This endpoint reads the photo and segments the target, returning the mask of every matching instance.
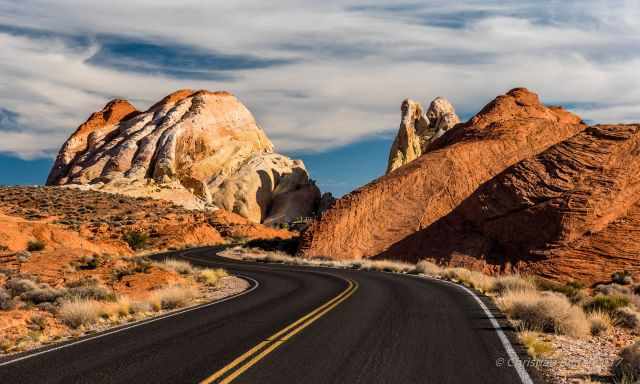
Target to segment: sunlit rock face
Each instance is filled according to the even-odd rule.
[[[293,217],[311,215],[319,201],[319,191],[310,180],[302,162],[274,153],[273,145],[247,108],[228,92],[217,92],[180,90],[166,97],[144,112],[138,111],[127,101],[115,100],[107,104],[104,109],[91,115],[62,146],[47,181],[48,185],[80,185],[91,188],[137,196],[148,196],[170,200],[191,208],[217,207],[229,209],[257,223],[269,218],[272,205],[277,202],[277,216],[281,219],[271,218],[271,223],[283,222]],[[286,214],[281,211],[283,196],[296,196],[293,202],[287,204]],[[309,199],[299,198],[299,190],[310,190]]]
[[[515,272],[538,275],[564,281],[576,280],[588,283],[608,280],[613,272],[627,270],[640,277],[640,174],[640,124],[627,124],[587,126],[579,117],[559,107],[543,105],[536,94],[520,87],[497,97],[467,122],[456,125],[421,149],[422,155],[336,201],[303,235],[300,251],[301,256],[343,259],[375,258],[414,261],[426,259],[445,265],[466,267],[490,273]],[[414,104],[407,103],[405,116],[410,116],[414,127],[431,120],[428,114],[421,116]]]
[[[423,154],[430,143],[460,122],[458,117],[452,104],[442,97],[438,97],[431,102],[428,110],[425,114],[422,107],[419,103],[409,99],[404,100],[401,106],[401,123],[396,137],[392,145],[389,156],[387,171],[388,173],[414,160]]]

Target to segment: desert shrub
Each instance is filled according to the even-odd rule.
[[[129,261],[133,264],[134,272],[137,273],[148,273],[152,265],[152,262],[146,257],[137,257],[132,259]]]
[[[539,292],[531,290],[527,291],[507,291],[502,297],[498,298],[497,303],[501,310],[514,319],[519,321],[519,325],[522,330],[541,331],[578,337],[586,336],[589,332],[589,323],[582,309],[570,303],[565,296],[550,292]]]
[[[439,276],[442,272],[442,268],[434,263],[431,262],[426,260],[422,260],[416,264],[415,269],[417,273],[421,273],[426,275],[435,276]]]
[[[515,274],[513,275],[508,275],[500,276],[495,278],[493,286],[491,287],[491,291],[495,292],[501,295],[509,291],[518,291],[535,290],[535,285],[532,280],[521,277],[520,275]]]
[[[92,276],[87,276],[76,280],[72,280],[65,283],[65,287],[70,288],[80,287],[85,286],[90,286],[97,285],[99,284],[99,280]]]
[[[619,354],[619,360],[614,364],[613,371],[615,377],[619,383],[636,383],[640,378],[640,341],[636,341],[635,343],[622,349]]]
[[[42,251],[45,247],[45,243],[43,241],[39,240],[32,240],[28,242],[27,247],[27,251],[32,252]]]
[[[13,308],[14,306],[14,302],[11,295],[7,291],[7,290],[1,287],[0,288],[0,310],[8,310]]]
[[[610,284],[598,284],[592,291],[597,294],[608,295],[627,295],[631,293],[631,289],[629,287],[621,285],[616,283]]]
[[[148,234],[142,231],[130,231],[125,234],[124,239],[127,243],[132,249],[137,250],[144,248],[147,244],[149,238]]]
[[[102,285],[95,283],[97,284],[90,284],[72,287],[67,290],[65,297],[69,299],[92,299],[100,301],[111,301],[115,300],[115,294],[108,288]]]
[[[132,313],[145,313],[150,312],[153,310],[152,306],[150,302],[141,300],[142,301],[132,301],[130,305],[130,309]]]
[[[202,269],[198,271],[198,280],[208,285],[216,285],[221,278],[228,276],[228,273],[223,269],[215,269],[205,268],[207,269]]]
[[[630,300],[626,296],[618,295],[606,295],[598,294],[587,302],[584,306],[585,310],[590,311],[599,310],[604,311],[611,312],[619,308],[629,305]]]
[[[476,271],[472,271],[464,268],[447,268],[443,270],[442,275],[444,278],[462,283],[481,292],[487,292],[493,287],[495,278]]]
[[[132,309],[132,303],[130,299],[126,296],[121,296],[112,302],[103,304],[103,307],[101,312],[101,316],[106,317],[114,317],[116,318],[121,317],[125,317],[129,315],[134,313]]]
[[[519,333],[519,338],[520,340],[527,350],[529,356],[536,358],[540,357],[545,356],[553,352],[553,345],[549,342],[542,340],[537,332],[528,331],[524,331]]]
[[[625,270],[626,271],[618,272],[614,272],[611,276],[611,281],[618,284],[623,285],[628,285],[633,283],[632,277],[630,272]]]
[[[613,326],[613,321],[609,313],[603,311],[595,310],[597,311],[590,312],[587,317],[590,324],[590,331],[593,336],[598,336],[604,334],[608,334],[611,330]]]
[[[410,271],[414,269],[414,265],[407,263],[389,260],[364,260],[362,263],[362,268],[368,270],[401,273],[405,273]],[[327,262],[327,266],[340,266],[342,262],[332,260]]]
[[[81,270],[92,270],[96,269],[99,265],[99,261],[97,257],[96,257],[92,255],[88,256],[84,256],[80,261],[77,268]]]
[[[57,313],[58,308],[56,304],[49,302],[44,302],[36,305],[40,310],[52,313],[53,314]]]
[[[186,275],[193,273],[193,269],[192,265],[188,262],[180,260],[172,259],[167,259],[156,263],[158,267],[169,271],[173,271],[177,273]]]
[[[24,301],[31,302],[37,304],[47,302],[54,302],[65,294],[65,290],[61,289],[57,289],[47,286],[42,287],[38,288],[22,293],[19,297]]]
[[[585,300],[589,296],[585,293],[583,284],[579,282],[574,281],[564,284],[547,279],[538,277],[535,280],[535,284],[539,290],[550,291],[561,293],[565,295],[572,303],[576,304],[581,302]]]
[[[74,299],[72,300],[63,302],[57,314],[61,321],[69,326],[74,328],[95,323],[103,313],[103,305],[98,301],[90,299]]]
[[[184,306],[190,303],[197,295],[197,290],[190,286],[182,286],[176,285],[163,288],[152,292],[149,300],[153,307],[157,309],[159,308],[164,309],[172,309]]]
[[[112,275],[113,279],[117,281],[121,280],[124,276],[131,275],[138,273],[148,273],[150,268],[153,263],[146,257],[137,257],[128,259],[128,265],[124,267],[120,267],[112,269]]]
[[[9,280],[5,284],[5,286],[13,297],[18,296],[26,292],[34,290],[39,288],[36,282],[28,279],[20,278],[14,278]]]
[[[277,252],[275,251],[283,252],[290,255],[295,255],[298,249],[299,245],[299,237],[287,239],[276,238],[274,239],[258,239],[249,241],[246,243],[246,247],[263,249],[263,250],[271,252]]]
[[[627,328],[632,329],[636,329],[640,327],[640,314],[632,308],[628,307],[620,307],[622,308],[617,308],[611,311],[611,316],[615,324]]]
[[[462,276],[466,275],[469,271],[463,268],[445,268],[442,272],[442,277],[449,280],[458,280],[458,281],[462,280]]]
[[[33,329],[42,330],[46,329],[47,322],[46,318],[44,316],[38,315],[33,315],[28,321],[29,327]]]

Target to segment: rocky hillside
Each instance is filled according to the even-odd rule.
[[[166,97],[143,113],[124,100],[112,100],[102,110],[91,115],[62,146],[47,181],[47,185],[76,185],[107,192],[115,192],[133,196],[144,196],[169,200],[189,208],[217,207],[236,213],[254,222],[283,223],[300,216],[310,216],[318,206],[320,192],[308,175],[303,163],[273,152],[273,145],[248,110],[231,93],[181,90]]]
[[[300,252],[307,257],[323,256],[339,259],[374,257],[413,261],[426,258],[450,265],[462,265],[491,272],[518,271],[567,280],[577,279],[587,282],[606,280],[612,272],[626,269],[636,273],[640,272],[640,191],[637,184],[640,167],[640,125],[598,125],[589,127],[577,116],[557,107],[548,107],[541,104],[537,95],[525,89],[515,89],[492,101],[467,123],[459,124],[428,144],[423,155],[337,201],[305,234]]]

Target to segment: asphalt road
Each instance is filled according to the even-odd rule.
[[[445,282],[384,273],[237,262],[215,256],[215,249],[195,249],[170,256],[188,258],[196,264],[219,266],[252,279],[255,289],[247,294],[222,302],[9,363],[0,359],[0,383],[195,383],[204,381],[218,383],[437,383],[527,383],[531,376],[524,371],[516,372],[517,358],[509,357],[505,346],[491,320],[476,299],[464,289]],[[502,329],[509,340],[514,338],[509,329]],[[530,372],[534,382],[539,382],[534,372]]]

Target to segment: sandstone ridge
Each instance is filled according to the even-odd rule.
[[[273,152],[274,146],[246,107],[228,92],[180,90],[167,96],[144,112],[139,111],[125,100],[112,100],[102,110],[91,115],[62,146],[47,180],[47,185],[74,185],[97,190],[170,200],[190,208],[219,207],[237,213],[255,222],[287,222],[298,216],[310,216],[319,203],[320,192],[308,175],[303,163]],[[277,208],[274,216],[270,215],[273,204]]]
[[[330,257],[338,259],[378,257],[412,261],[430,259],[446,265],[465,266],[493,273],[515,271],[566,280],[576,279],[590,283],[607,280],[612,272],[625,269],[640,274],[640,242],[636,236],[640,229],[640,188],[635,181],[640,175],[640,125],[598,125],[589,127],[577,116],[559,107],[544,106],[536,94],[523,88],[517,88],[497,97],[466,123],[458,124],[422,148],[422,155],[340,199],[305,231],[300,251],[305,257]],[[404,107],[402,130],[407,114]]]

